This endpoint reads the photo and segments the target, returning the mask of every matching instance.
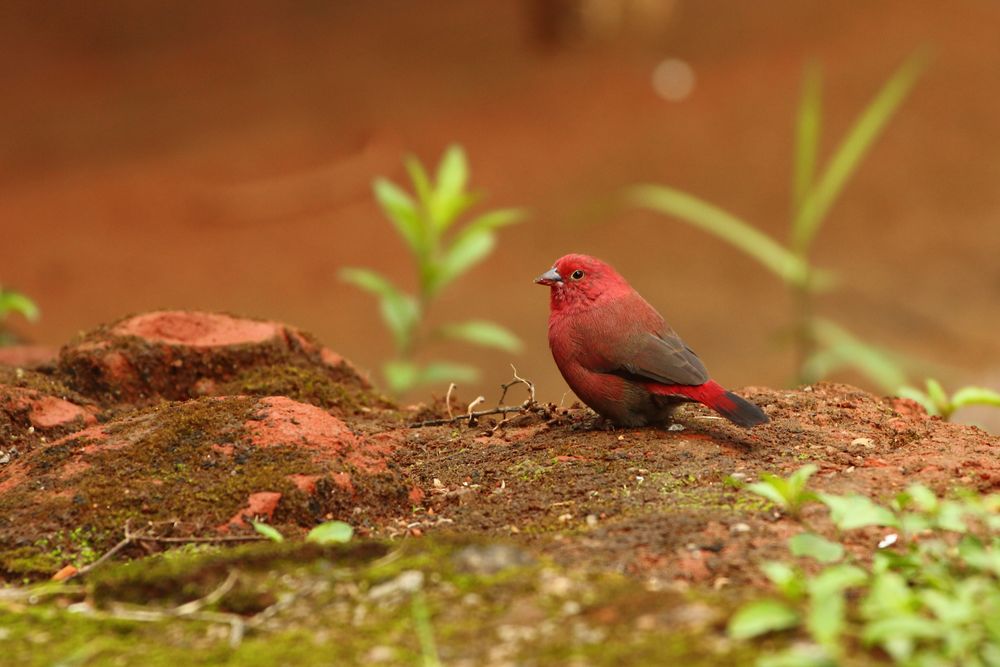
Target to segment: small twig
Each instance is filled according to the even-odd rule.
[[[200,611],[205,607],[216,603],[230,591],[235,584],[238,577],[236,569],[230,571],[226,579],[215,589],[207,595],[203,597],[178,606],[173,609],[173,613],[179,616],[188,616]]]
[[[485,401],[484,397],[480,396],[469,404],[466,414],[456,416],[451,414],[450,409],[448,418],[428,420],[409,425],[412,429],[454,423],[464,420],[468,420],[470,425],[474,425],[478,418],[490,415],[504,415],[505,420],[507,413],[522,412],[529,412],[537,407],[535,399],[535,388],[532,382],[523,378],[518,375],[515,367],[511,365],[513,372],[513,379],[509,382],[501,385],[501,395],[495,408],[477,411],[473,409]],[[519,405],[513,406],[504,406],[503,402],[509,389],[518,384],[522,384],[526,386],[529,392],[529,397]]]
[[[454,417],[453,412],[451,406],[451,397],[453,392],[457,385],[453,381],[449,386],[446,396],[446,408],[450,419]]]
[[[148,541],[162,543],[215,543],[236,542],[263,541],[269,539],[261,535],[244,535],[228,536],[206,537],[163,537],[151,535],[137,535],[133,537],[133,541]]]
[[[126,521],[123,531],[124,537],[95,561],[82,568],[67,578],[68,580],[82,576],[92,571],[103,564],[125,548],[131,544],[142,542],[171,543],[214,543],[260,541],[268,538],[260,535],[198,537],[164,537],[153,535],[148,535],[140,531],[134,533],[130,531],[129,521]]]
[[[479,396],[469,404],[466,416],[470,419],[472,419],[474,414],[473,409],[477,406],[485,401],[485,396]]]

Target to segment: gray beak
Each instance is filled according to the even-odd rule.
[[[562,278],[555,268],[553,268],[538,277],[533,281],[537,284],[546,285],[550,286],[563,281]]]

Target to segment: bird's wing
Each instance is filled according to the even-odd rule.
[[[637,381],[656,382],[671,385],[700,385],[709,380],[708,372],[701,361],[693,351],[689,349],[677,335],[671,331],[662,336],[650,333],[639,334],[631,342],[628,362],[623,363],[608,372]]]

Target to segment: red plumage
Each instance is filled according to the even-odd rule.
[[[551,269],[535,281],[550,286],[550,312],[548,335],[553,358],[570,387],[582,401],[606,418],[626,426],[637,426],[666,421],[678,403],[692,400],[704,404],[738,425],[748,427],[767,422],[768,418],[757,406],[727,390],[711,379],[701,361],[645,300],[610,265],[589,256],[573,254],[560,258]]]

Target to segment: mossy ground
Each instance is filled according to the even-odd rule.
[[[430,539],[389,545],[366,543],[335,548],[268,544],[229,550],[205,549],[110,567],[80,590],[53,591],[36,601],[0,602],[0,641],[8,665],[93,664],[197,665],[362,664],[414,665],[434,652],[447,665],[523,664],[527,665],[742,664],[752,657],[746,646],[726,640],[719,630],[725,596],[652,591],[621,575],[563,568],[546,559],[526,555],[518,546]],[[177,605],[207,596],[230,575],[238,583],[206,610],[218,614],[210,622],[176,615]],[[154,620],[136,621],[138,599],[144,611],[163,616]],[[232,632],[233,622],[246,628],[237,643]],[[421,643],[431,637],[434,650]]]

